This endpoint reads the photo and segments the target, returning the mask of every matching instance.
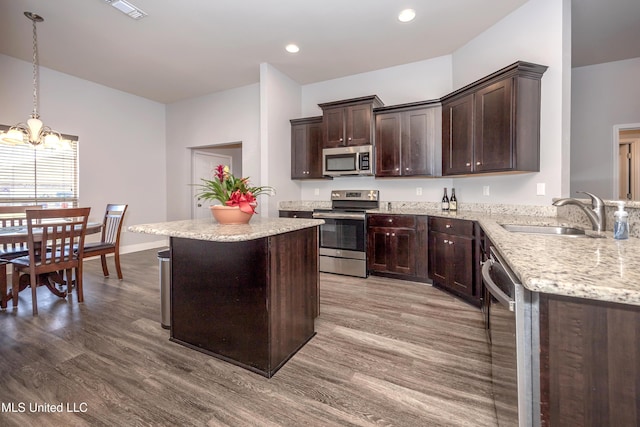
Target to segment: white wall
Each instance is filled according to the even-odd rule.
[[[612,199],[616,197],[614,193],[614,162],[618,158],[613,156],[614,138],[614,125],[640,123],[640,58],[575,68],[572,71],[571,162],[571,192],[580,191],[590,191],[604,198]]]
[[[466,178],[455,178],[454,182],[460,203],[467,201],[483,203],[510,203],[540,205],[550,204],[552,198],[568,195],[568,175],[562,172],[569,169],[568,149],[562,149],[569,145],[570,65],[570,53],[566,51],[568,44],[565,38],[570,37],[570,29],[566,26],[570,16],[569,0],[531,0],[484,32],[453,54],[454,89],[461,87],[514,62],[521,60],[549,66],[542,78],[541,95],[540,164],[540,172],[523,174]],[[546,196],[536,196],[537,183],[545,183]],[[490,196],[483,196],[483,186],[490,186]]]
[[[189,219],[191,214],[191,168],[191,148],[234,142],[242,142],[243,153],[242,160],[242,175],[252,177],[252,182],[261,176],[260,117],[260,84],[254,84],[230,90],[216,93],[167,105],[166,121],[167,149],[166,164],[162,166],[167,170],[167,203],[166,210],[168,220]]]
[[[80,205],[92,207],[91,221],[101,221],[107,203],[129,203],[123,229],[134,224],[164,221],[166,217],[165,126],[165,109],[164,105],[42,67],[40,71],[40,115],[45,124],[61,132],[79,137],[79,159]],[[11,125],[26,120],[32,110],[32,64],[0,54],[0,123]],[[122,251],[138,250],[156,246],[159,237],[125,232],[122,236]]]
[[[318,116],[323,112],[316,104],[376,94],[387,105],[393,105],[439,98],[452,90],[452,82],[451,55],[417,62],[308,85],[302,86],[302,108],[301,117]],[[376,179],[368,177],[343,177],[330,180],[301,181],[301,190],[300,199],[330,201],[330,191],[334,189],[379,189],[381,201],[440,201],[443,186],[451,187],[451,179]],[[423,196],[416,196],[416,187],[423,187]]]
[[[300,114],[301,94],[300,85],[271,65],[263,62],[260,67],[261,137],[261,174],[260,182],[251,181],[256,185],[268,185],[276,188],[276,193],[273,197],[260,196],[258,212],[263,216],[278,217],[278,201],[298,199],[300,193],[299,184],[291,179],[291,130],[290,119]]]
[[[563,176],[563,170],[570,168],[568,158],[570,57],[567,53],[570,16],[569,0],[531,0],[451,55],[395,67],[304,86],[302,90],[302,116],[312,116],[321,114],[318,103],[374,94],[378,95],[386,105],[391,105],[437,98],[515,62],[521,60],[550,66],[542,78],[541,133],[541,172],[501,176],[477,176],[470,178],[383,179],[365,178],[339,178],[332,181],[306,181],[302,183],[301,199],[306,200],[328,200],[332,189],[379,189],[382,201],[440,201],[443,187],[455,187],[459,203],[511,203],[541,205],[551,204],[551,198],[563,195],[563,181],[568,192],[568,173]],[[546,183],[546,196],[536,196],[537,183]],[[490,186],[490,196],[482,196],[484,185]],[[422,196],[416,196],[417,188],[422,188]]]

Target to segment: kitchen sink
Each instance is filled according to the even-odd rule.
[[[528,225],[506,224],[500,224],[504,229],[511,232],[534,234],[561,236],[572,237],[591,237],[585,233],[585,230],[577,228],[564,226],[540,225]]]

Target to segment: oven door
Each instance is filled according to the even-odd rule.
[[[326,222],[319,227],[320,231],[319,253],[320,257],[320,271],[362,277],[367,277],[366,262],[366,238],[365,213],[359,213],[350,214],[331,212],[314,212],[314,218],[320,218]]]

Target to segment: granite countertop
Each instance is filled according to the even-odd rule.
[[[128,231],[148,234],[222,242],[233,242],[257,239],[316,226],[323,224],[323,220],[315,219],[281,218],[263,218],[254,216],[249,224],[239,225],[221,225],[211,218],[192,220],[184,220],[128,226]]]
[[[524,286],[531,291],[635,305],[640,305],[640,238],[631,237],[627,240],[615,240],[610,231],[599,234],[591,231],[582,224],[578,224],[568,219],[551,215],[547,207],[526,207],[503,209],[496,207],[483,211],[466,210],[450,213],[439,210],[435,202],[431,208],[409,204],[397,206],[395,202],[393,208],[372,210],[368,213],[425,215],[477,221]],[[597,237],[576,237],[541,235],[509,232],[499,224],[553,225],[574,226],[587,230],[587,234]]]

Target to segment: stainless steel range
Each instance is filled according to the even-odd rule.
[[[370,209],[377,209],[379,205],[379,190],[336,190],[331,192],[332,209],[315,209],[312,217],[326,220],[324,224],[320,226],[320,271],[362,277],[367,277],[366,243],[366,211]]]

